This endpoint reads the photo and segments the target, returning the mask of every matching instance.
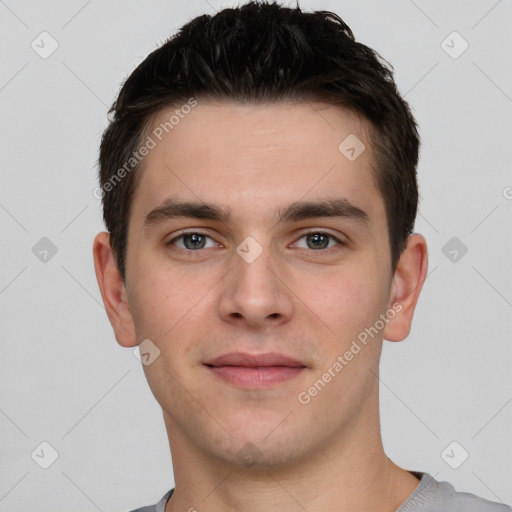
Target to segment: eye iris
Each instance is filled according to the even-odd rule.
[[[203,248],[205,243],[205,237],[202,235],[195,233],[191,233],[193,234],[186,234],[183,236],[184,244],[187,249],[192,249]],[[189,240],[193,242],[191,244],[187,243],[188,239]]]
[[[315,233],[307,236],[308,240],[313,240],[313,248],[323,248],[327,247],[328,243],[328,236],[324,234],[319,233]],[[316,242],[321,242],[319,243]]]

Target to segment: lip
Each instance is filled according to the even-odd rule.
[[[217,376],[229,383],[238,387],[253,389],[262,389],[292,379],[305,370],[306,366],[294,359],[279,353],[252,354],[236,352],[225,354],[204,363],[207,368]]]
[[[232,352],[220,356],[206,362],[205,365],[217,367],[224,366],[264,367],[283,366],[292,367],[302,367],[306,366],[294,359],[279,353],[274,352],[258,354],[253,354],[238,352]]]

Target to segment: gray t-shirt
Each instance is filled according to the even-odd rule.
[[[420,482],[417,487],[405,502],[398,508],[396,512],[504,512],[512,512],[512,508],[506,505],[489,501],[469,493],[457,492],[452,485],[446,482],[439,482],[427,473],[411,471],[411,473],[419,478]],[[130,512],[164,512],[166,504],[175,489],[170,489],[157,504],[136,509]]]

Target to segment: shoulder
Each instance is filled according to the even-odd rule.
[[[512,512],[512,508],[504,504],[487,500],[470,493],[462,492],[457,492],[450,483],[436,480],[427,473],[412,472],[421,479],[417,488],[400,508],[395,512]]]
[[[161,498],[159,502],[153,505],[149,505],[135,509],[129,512],[165,512],[165,505],[175,489],[171,489]]]

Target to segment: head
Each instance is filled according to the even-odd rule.
[[[426,245],[421,235],[412,235],[418,203],[416,172],[419,144],[417,127],[407,104],[399,95],[391,71],[375,51],[356,41],[349,27],[333,12],[312,12],[252,2],[241,7],[195,18],[144,60],[126,80],[110,112],[112,117],[101,141],[99,168],[106,232],[97,236],[94,249],[96,271],[107,311],[120,345],[133,346],[148,338],[159,356],[144,368],[149,383],[164,412],[170,439],[188,442],[225,461],[233,461],[248,442],[260,448],[262,468],[298,459],[344,431],[347,435],[369,418],[378,422],[376,407],[378,364],[383,337],[396,342],[408,336],[412,316],[426,271]],[[212,373],[211,359],[229,352],[261,353],[278,352],[299,361],[301,368],[294,377],[264,389],[240,388]],[[312,391],[307,391],[327,370],[331,373]],[[306,432],[313,432],[311,442],[296,443]],[[284,418],[289,409],[295,411],[293,422]],[[319,413],[326,421],[315,426]]]

